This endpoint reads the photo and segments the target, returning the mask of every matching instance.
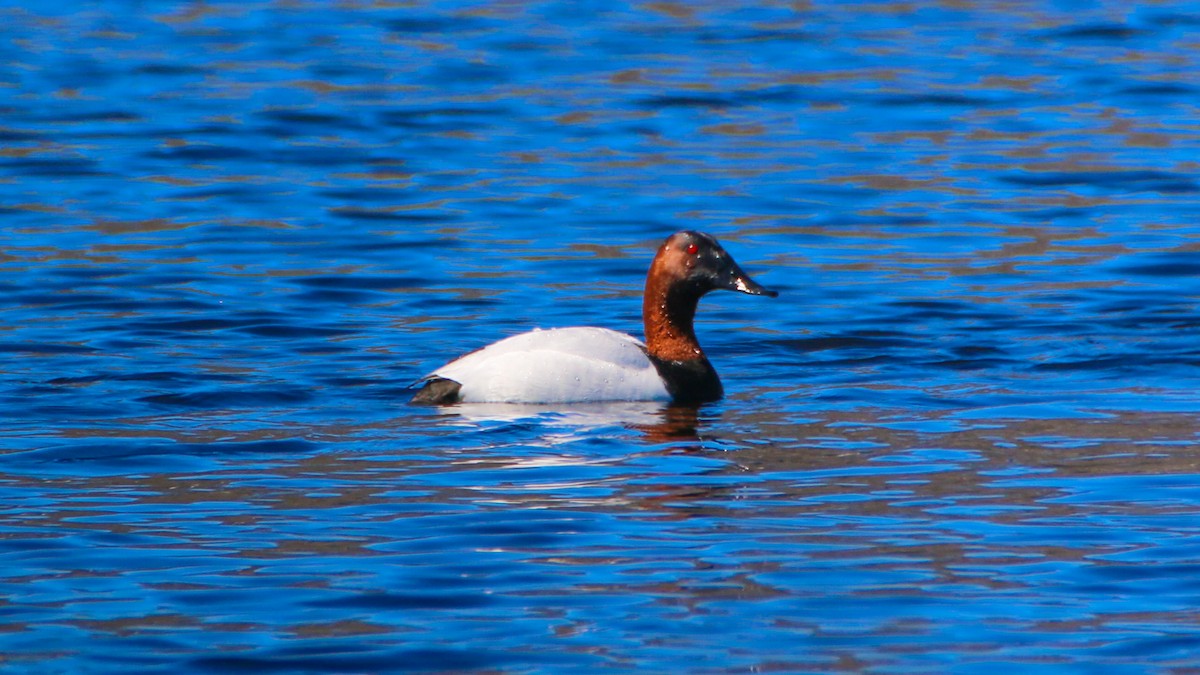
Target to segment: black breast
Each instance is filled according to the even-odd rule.
[[[674,401],[682,403],[699,403],[718,400],[723,397],[723,388],[715,370],[706,358],[677,361],[662,360],[649,356],[664,381],[668,392]]]

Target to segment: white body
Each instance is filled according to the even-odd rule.
[[[449,379],[461,384],[460,394],[463,402],[557,403],[568,402],[666,400],[670,397],[662,380],[646,353],[643,343],[628,335],[604,328],[592,327],[573,327],[529,332],[510,337],[468,354],[439,368],[428,376]]]

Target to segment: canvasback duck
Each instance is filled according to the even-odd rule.
[[[464,402],[553,403],[596,401],[668,400],[684,403],[698,403],[720,399],[724,395],[720,379],[701,348],[694,333],[693,322],[699,299],[710,291],[720,289],[773,297],[779,295],[753,281],[711,235],[693,231],[681,231],[668,238],[659,248],[648,271],[643,300],[645,344],[626,334],[599,327],[576,327],[534,331],[512,336],[467,354],[435,370],[417,383],[424,386],[412,397],[412,403],[441,404]]]

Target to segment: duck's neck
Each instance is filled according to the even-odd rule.
[[[647,350],[652,357],[662,361],[708,361],[697,340],[694,331],[694,317],[700,296],[690,289],[671,284],[661,276],[652,275],[648,278],[643,300],[643,318]]]
[[[696,404],[721,399],[724,391],[719,378],[702,350],[694,334],[693,321],[700,295],[679,287],[654,283],[652,275],[644,297],[643,313],[647,352],[673,400],[678,403]]]

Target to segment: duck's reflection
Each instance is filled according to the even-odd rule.
[[[458,438],[446,456],[453,471],[482,471],[481,478],[493,483],[475,482],[470,477],[459,477],[474,500],[542,508],[547,505],[582,507],[658,508],[657,501],[680,492],[673,482],[677,478],[680,462],[672,460],[657,469],[659,458],[689,455],[703,447],[702,430],[706,423],[699,407],[667,404],[663,402],[617,402],[568,405],[458,404],[439,408],[434,425]],[[665,474],[671,478],[659,485],[659,477]],[[503,478],[492,472],[496,470],[507,472]]]
[[[460,425],[477,429],[499,424],[543,424],[547,431],[560,438],[564,432],[574,436],[585,433],[602,433],[606,429],[626,429],[641,432],[649,443],[699,441],[700,416],[698,407],[658,402],[610,402],[606,403],[560,404],[549,406],[525,404],[456,404],[438,408],[439,422],[451,426]]]
[[[699,407],[684,405],[670,405],[659,410],[659,418],[652,423],[642,424],[633,423],[626,426],[641,431],[649,442],[654,443],[677,441],[696,441],[700,439],[699,432],[700,424]]]

